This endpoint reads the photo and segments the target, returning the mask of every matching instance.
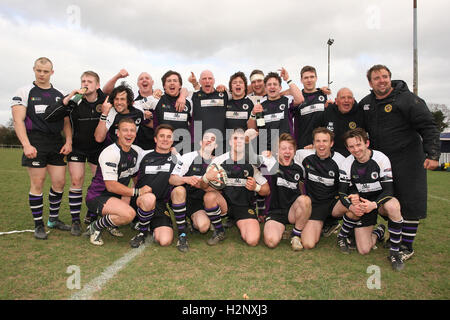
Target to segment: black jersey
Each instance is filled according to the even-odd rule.
[[[77,151],[87,152],[85,153],[94,152],[102,148],[102,144],[95,141],[94,134],[100,118],[101,112],[101,107],[105,99],[104,93],[99,89],[97,89],[97,97],[96,101],[90,102],[83,98],[78,105],[74,101],[69,101],[68,107],[70,111],[70,116],[73,132],[73,149]]]
[[[217,129],[222,135],[223,139],[225,139],[225,123],[226,107],[228,104],[228,95],[225,91],[221,93],[216,90],[208,94],[200,90],[192,94],[192,101],[193,111],[192,115],[193,119],[191,126],[191,135],[196,134],[195,129],[195,122],[201,122],[202,128],[201,135],[191,140],[194,141],[200,141],[203,135],[203,133],[209,129]],[[220,141],[219,137],[216,138]]]
[[[335,134],[334,143],[332,149],[339,152],[345,157],[349,156],[350,154],[346,147],[342,138],[345,133],[350,130],[357,128],[365,128],[364,115],[362,110],[358,106],[355,101],[352,108],[349,112],[344,114],[339,111],[338,106],[334,104],[330,104],[325,110],[322,114],[320,121],[316,126],[326,127]]]
[[[138,181],[136,187],[140,188],[146,185],[150,186],[152,188],[152,192],[156,197],[157,200],[167,200],[170,193],[170,188],[169,181],[170,175],[177,162],[176,157],[171,152],[164,154],[159,153],[153,150],[148,150],[142,152],[138,162],[139,169],[138,174]]]
[[[106,137],[103,143],[105,147],[113,143],[117,140],[117,134],[118,124],[122,118],[129,118],[133,119],[136,125],[137,135],[139,132],[139,127],[143,124],[144,116],[142,111],[132,106],[129,106],[129,113],[124,114],[116,112],[115,108],[111,108],[111,109],[107,117],[106,124],[107,132]]]
[[[315,150],[301,149],[296,152],[295,159],[297,163],[301,164],[305,179],[305,186],[307,195],[311,198],[312,202],[315,203],[334,199],[338,196],[339,180],[339,166],[345,159],[342,155],[337,152],[332,152],[330,157],[325,159],[321,159],[316,155]]]
[[[26,111],[25,126],[28,133],[35,131],[47,134],[60,134],[64,126],[64,120],[62,119],[52,122],[45,121],[45,112],[48,106],[51,106],[61,102],[64,97],[62,93],[51,85],[51,87],[47,89],[43,89],[39,87],[33,82],[33,84],[19,89],[12,99],[11,106],[20,105],[26,107]]]
[[[312,131],[316,128],[321,116],[325,109],[325,105],[327,100],[327,95],[323,93],[320,89],[312,93],[306,93],[303,89],[302,91],[305,101],[294,109],[294,133],[298,149],[302,149],[306,146],[312,144],[313,141],[312,136]]]
[[[206,170],[211,160],[206,160],[201,157],[198,151],[194,151],[189,153],[185,154],[179,159],[177,164],[172,172],[172,174],[180,176],[195,176],[201,178],[206,172]],[[202,189],[194,187],[188,184],[185,184],[186,192],[188,197],[193,199],[202,200],[205,193],[206,192]]]
[[[244,97],[244,98],[236,100],[232,99],[229,100],[226,110],[226,116],[225,129],[232,129],[241,128],[245,130],[247,129],[247,122],[249,118],[254,105],[252,101],[248,97]]]
[[[151,121],[148,119],[144,119],[142,123],[143,124],[137,134],[135,144],[139,146],[145,150],[150,150],[155,148],[154,134],[154,130],[155,126],[153,126],[154,128],[145,126]],[[134,107],[144,112],[146,109],[145,107],[141,107],[147,102],[148,97],[143,97],[138,91],[138,96],[135,98]]]
[[[289,96],[282,96],[276,100],[272,100],[264,99],[261,103],[263,109],[263,113],[265,122],[265,126],[259,129],[259,136],[260,142],[264,143],[265,135],[267,140],[267,150],[271,150],[272,139],[278,142],[278,137],[283,133],[288,133],[292,134],[293,125],[292,120],[293,101],[293,97],[288,95]],[[274,134],[278,131],[278,134]]]
[[[86,202],[90,201],[99,196],[112,196],[120,198],[122,196],[109,192],[106,188],[104,181],[117,181],[123,185],[128,186],[132,177],[136,175],[137,171],[137,164],[138,156],[143,150],[139,147],[132,144],[130,151],[126,152],[122,150],[120,146],[116,143],[114,143],[107,147],[100,153],[99,160],[99,164],[87,192]]]
[[[271,191],[270,198],[270,211],[280,209],[289,209],[293,203],[301,194],[300,188],[304,179],[302,166],[294,160],[290,165],[286,166],[279,164],[278,169],[275,174],[271,176],[270,187]]]
[[[263,185],[267,181],[256,167],[247,163],[239,163],[242,161],[234,161],[231,159],[230,152],[224,154],[215,158],[212,163],[220,164],[226,172],[228,179],[225,187],[222,192],[229,203],[228,205],[249,207],[253,206],[255,198],[255,192],[249,190],[245,187],[248,177],[254,177],[257,184]]]
[[[393,198],[393,182],[391,164],[387,156],[377,150],[372,150],[370,159],[366,162],[362,164],[351,155],[347,157],[340,167],[340,180],[339,193],[341,201],[348,209],[352,202],[347,197],[352,193],[357,193],[362,197],[368,200],[377,202],[378,206]]]

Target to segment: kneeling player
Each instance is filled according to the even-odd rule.
[[[177,161],[171,151],[173,140],[173,126],[166,124],[161,124],[155,130],[155,150],[143,151],[138,163],[139,168],[138,175],[137,187],[148,186],[152,192],[139,196],[136,201],[137,207],[137,213],[139,220],[139,233],[131,239],[130,243],[131,247],[136,248],[143,244],[151,229],[154,240],[162,246],[167,246],[171,244],[173,239],[173,231],[171,218],[166,206],[170,193],[173,209],[179,203],[175,197],[177,190],[170,192],[169,177]],[[178,248],[186,246],[187,252],[187,244],[186,235],[183,228],[179,235]],[[178,224],[177,210],[174,210],[176,219]]]
[[[297,251],[303,248],[301,241],[301,233],[311,213],[311,201],[309,197],[301,194],[301,188],[303,188],[303,173],[301,165],[294,160],[294,156],[296,151],[296,141],[289,133],[284,133],[279,137],[278,156],[278,161],[279,165],[276,174],[271,177],[271,194],[269,210],[264,227],[264,242],[270,248],[275,248],[281,240],[286,224],[295,224],[291,234],[291,245],[293,250]]]
[[[201,233],[207,233],[211,224],[208,216],[204,208],[203,198],[206,190],[214,190],[206,184],[202,182],[202,176],[206,173],[206,169],[212,158],[212,153],[217,146],[216,141],[216,137],[214,133],[206,131],[200,143],[200,149],[183,155],[179,160],[177,165],[173,171],[169,183],[178,187],[174,189],[178,192],[181,198],[178,202],[185,202],[186,206],[186,214],[191,220],[193,228]]]
[[[249,246],[257,246],[260,236],[260,227],[256,216],[255,199],[255,192],[262,196],[270,195],[270,188],[267,181],[256,167],[246,162],[245,155],[245,135],[243,129],[238,128],[234,130],[230,138],[229,143],[231,147],[231,151],[215,158],[211,163],[221,165],[226,172],[228,179],[225,187],[221,194],[217,191],[207,191],[204,197],[205,210],[207,213],[216,229],[208,244],[213,245],[224,239],[224,232],[221,224],[220,213],[222,211],[228,212],[228,215],[233,218],[237,226],[240,231],[241,237]],[[205,183],[210,179],[210,170],[203,177]]]
[[[377,240],[383,240],[385,231],[384,225],[380,225],[373,231],[373,227],[377,220],[377,213],[388,217],[388,228],[391,246],[389,258],[394,270],[398,271],[405,268],[399,253],[400,238],[403,219],[401,214],[399,201],[393,197],[393,180],[390,160],[381,152],[369,149],[369,142],[367,134],[363,129],[357,128],[344,134],[345,144],[351,154],[341,165],[339,190],[341,201],[350,211],[345,214],[344,223],[338,236],[338,245],[343,252],[347,252],[345,240],[351,230],[355,228],[356,245],[360,254],[367,254],[375,245]]]
[[[116,227],[130,223],[136,215],[135,211],[129,204],[129,198],[135,196],[145,194],[151,190],[147,185],[139,189],[128,187],[130,181],[137,171],[137,166],[138,154],[143,150],[132,144],[136,136],[136,126],[133,120],[129,118],[124,118],[118,123],[117,137],[117,141],[103,150],[99,157],[99,164],[95,175],[89,188],[87,193],[86,202],[88,209],[97,214],[102,214],[102,218],[92,223],[88,227],[88,233],[90,237],[90,242],[95,245],[104,245],[101,236],[102,229]]]
[[[334,134],[326,128],[320,127],[313,130],[313,145],[314,149],[302,149],[297,151],[295,159],[301,166],[304,171],[306,191],[307,196],[311,199],[311,213],[302,233],[302,244],[305,249],[312,249],[319,241],[324,222],[327,217],[342,217],[347,210],[341,203],[338,196],[339,178],[339,165],[345,158],[337,152],[331,151],[333,144]]]

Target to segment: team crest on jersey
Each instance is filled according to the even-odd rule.
[[[363,106],[363,110],[365,111],[368,111],[370,108],[370,104],[366,104]]]
[[[386,113],[388,113],[392,111],[392,105],[391,104],[387,104],[384,109]]]
[[[285,108],[285,104],[282,104],[279,106],[280,110],[284,110]]]
[[[219,93],[219,97],[222,97],[220,98],[224,97],[224,94],[223,93]]]
[[[243,110],[248,110],[249,106],[248,104],[245,104],[242,106]]]
[[[318,99],[319,101],[324,102],[325,101],[325,97],[323,96],[319,96]]]
[[[249,214],[254,215],[255,215],[255,213],[253,209],[249,209],[248,212]]]
[[[141,118],[137,118],[135,121],[135,124],[138,125],[141,123]]]
[[[335,177],[335,173],[333,171],[329,171],[329,173],[328,173],[330,177]]]
[[[168,211],[166,210],[165,209],[164,214],[169,217],[170,217],[170,215]]]
[[[379,175],[378,176],[378,172],[372,172],[371,174],[371,178],[375,180],[378,179]]]
[[[297,174],[295,174],[294,178],[297,182],[300,178],[300,174],[298,172]]]
[[[355,129],[356,127],[356,123],[352,121],[352,122],[349,123],[349,128],[351,129]]]
[[[171,156],[167,158],[167,161],[172,161],[172,156]]]
[[[97,111],[95,112],[101,113],[102,111],[102,104],[98,104],[95,109]]]
[[[249,175],[249,171],[247,170],[243,170],[244,177],[248,177]]]
[[[334,131],[334,123],[333,122],[329,122],[327,126],[327,129],[331,131]]]
[[[55,100],[57,102],[61,100],[61,97],[56,97]]]

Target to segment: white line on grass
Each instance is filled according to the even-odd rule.
[[[448,202],[450,202],[450,200],[443,198],[431,195],[428,196],[431,198],[432,198]]]
[[[87,300],[91,299],[96,292],[101,290],[104,285],[111,279],[122,269],[130,262],[144,251],[146,246],[144,242],[139,248],[130,250],[121,258],[108,267],[103,271],[101,275],[95,278],[88,283],[79,291],[73,294],[68,300]]]

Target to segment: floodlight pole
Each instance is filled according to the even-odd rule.
[[[334,39],[330,39],[332,38],[328,39],[327,43],[328,47],[328,88],[332,82],[332,80],[330,83],[330,48],[334,41]]]
[[[417,44],[417,0],[413,0],[413,91],[415,95],[418,95],[418,65]]]

